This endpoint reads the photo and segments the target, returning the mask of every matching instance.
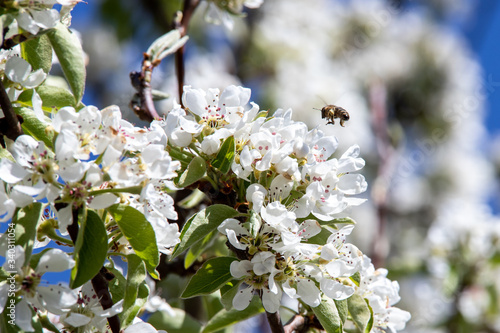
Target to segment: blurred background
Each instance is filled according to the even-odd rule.
[[[190,23],[186,51],[186,84],[203,89],[238,84],[252,88],[252,100],[266,110],[293,108],[294,117],[339,138],[338,158],[351,144],[358,144],[367,163],[363,172],[368,182],[367,202],[351,213],[358,224],[351,241],[372,258],[375,266],[389,268],[389,277],[400,283],[402,300],[397,306],[413,313],[405,332],[500,332],[500,201],[499,196],[500,130],[500,3],[495,0],[423,0],[419,1],[345,0],[266,0],[260,8],[246,10],[246,17],[234,17],[232,27],[205,22],[206,4],[203,0]],[[74,9],[72,27],[79,32],[88,58],[85,103],[102,107],[118,104],[129,121],[143,125],[128,106],[135,92],[130,83],[129,72],[140,70],[142,54],[155,39],[170,29],[175,11],[182,7],[183,0],[96,0],[78,4]],[[171,98],[156,105],[160,113],[167,113],[174,100],[178,100],[174,63],[168,58],[153,73],[153,87],[171,94]],[[351,119],[344,127],[327,125],[319,110],[326,104],[339,105],[348,111]],[[163,297],[177,296],[165,284]]]

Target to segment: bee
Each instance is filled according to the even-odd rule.
[[[315,108],[316,110],[320,110],[323,119],[328,119],[327,125],[328,124],[335,124],[334,119],[339,118],[340,120],[340,124],[343,128],[344,127],[344,123],[350,119],[349,113],[343,108],[335,105],[327,105],[322,108],[323,109],[317,109]]]

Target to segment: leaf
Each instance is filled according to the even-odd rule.
[[[339,313],[342,324],[344,324],[345,323],[348,316],[348,307],[347,300],[334,300],[338,313]]]
[[[343,327],[340,315],[335,304],[334,300],[328,297],[323,294],[322,296],[321,303],[316,307],[311,308],[327,333],[341,333]]]
[[[52,112],[54,108],[59,109],[63,107],[69,106],[76,107],[74,97],[70,91],[62,87],[47,85],[41,85],[35,89],[39,95],[42,100],[42,109],[47,112]],[[23,91],[18,97],[17,102],[23,103],[25,105],[32,106],[32,101],[33,89]]]
[[[126,326],[133,322],[141,307],[145,301],[138,304],[136,302],[140,285],[143,284],[146,278],[146,271],[144,263],[136,254],[129,254],[127,257],[127,278],[125,292],[124,296],[123,311],[120,315],[122,326]]]
[[[234,217],[240,214],[235,210],[227,205],[216,204],[208,207],[190,218],[183,227],[180,237],[181,241],[175,248],[172,254],[171,260],[172,259],[206,236],[209,233],[216,229],[225,219]]]
[[[230,169],[234,159],[235,155],[235,146],[234,137],[230,136],[225,140],[220,149],[216,157],[212,162],[212,166],[220,170],[223,174],[227,173]]]
[[[87,212],[86,221],[80,229],[78,234],[78,238],[74,256],[76,263],[72,270],[71,275],[70,287],[73,289],[82,285],[96,275],[102,267],[106,258],[107,252],[107,233],[103,222],[99,216],[95,211],[89,210]],[[77,243],[81,240],[81,244]]]
[[[181,309],[172,308],[174,315],[163,311],[158,311],[152,314],[148,321],[152,325],[158,330],[164,330],[170,333],[180,333],[195,332],[199,332],[201,328],[201,324],[190,315]]]
[[[43,208],[43,203],[33,203],[17,211],[13,218],[13,222],[15,223],[15,245],[21,245],[25,250],[25,265],[29,262],[33,248],[35,237],[36,237],[37,225],[40,220],[42,216]]]
[[[48,124],[39,120],[31,109],[23,107],[14,107],[15,112],[23,118],[22,127],[23,131],[34,138],[39,141],[43,141],[48,148],[53,150],[53,138],[54,134],[53,131],[46,131]]]
[[[128,241],[136,253],[145,263],[147,271],[151,274],[153,278],[158,278],[158,272],[156,271],[159,261],[159,256],[155,233],[153,228],[142,213],[135,208],[121,204],[116,204],[108,208],[108,209],[117,223],[121,231]]]
[[[52,55],[53,55],[51,43],[46,35],[42,35],[33,39],[29,39],[21,44],[21,55],[32,67],[33,71],[41,68],[47,75],[52,67]]]
[[[74,95],[75,105],[80,102],[84,92],[86,71],[84,62],[82,46],[77,36],[73,33],[62,23],[58,23],[55,28],[51,29],[47,34],[51,44],[58,59],[64,74]]]
[[[109,290],[112,296],[113,303],[116,303],[121,300],[124,299],[127,281],[120,271],[115,268],[107,267],[106,267],[115,277],[110,281],[109,282]]]
[[[225,309],[229,310],[233,308],[232,302],[239,289],[239,287],[243,281],[243,280],[233,280],[225,284],[220,290],[221,296],[221,302]]]
[[[202,331],[204,333],[214,332],[226,327],[247,319],[264,312],[265,311],[258,296],[254,296],[251,302],[247,308],[241,311],[235,309],[227,310],[223,309],[216,314],[207,322]]]
[[[359,295],[355,294],[347,299],[348,311],[351,316],[353,321],[358,328],[362,333],[367,333],[371,331],[373,324],[373,313],[366,300]]]
[[[204,306],[205,311],[208,319],[212,318],[215,314],[219,312],[223,307],[220,300],[220,295],[217,291],[213,293],[202,297],[202,299]]]
[[[215,229],[207,235],[200,241],[194,244],[189,249],[184,258],[184,268],[186,269],[190,267],[198,258],[211,243],[215,233]]]
[[[199,156],[193,157],[193,159],[180,177],[177,186],[180,187],[185,187],[190,185],[197,181],[205,175],[206,169],[206,164],[204,159]]]
[[[219,289],[227,282],[233,278],[230,272],[230,266],[233,261],[238,259],[234,257],[220,257],[207,260],[199,270],[193,275],[181,296],[183,298],[189,298],[200,295],[208,295]]]
[[[326,229],[324,228],[322,228],[320,232],[316,235],[312,237],[305,241],[305,243],[312,244],[317,244],[322,245],[326,244],[327,241],[329,237],[332,233]]]

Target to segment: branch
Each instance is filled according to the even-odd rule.
[[[182,38],[186,35],[190,20],[195,10],[201,1],[198,0],[185,0],[182,15],[178,16],[174,20],[174,24],[173,28],[178,29]],[[180,104],[183,106],[182,102],[183,86],[184,88],[185,76],[184,51],[185,46],[180,47],[175,54],[175,59],[176,71],[178,83],[178,91]]]
[[[151,122],[155,119],[159,119],[160,118],[154,106],[151,83],[153,69],[160,63],[151,62],[150,57],[147,53],[143,53],[143,59],[140,73],[134,71],[130,73],[130,77],[132,85],[137,90],[136,96],[140,97],[138,105],[132,101],[130,106],[136,115],[142,120]]]
[[[302,332],[306,332],[308,328],[308,317],[303,316],[299,314],[295,314],[287,323],[284,327],[284,333]]]
[[[4,117],[0,119],[0,143],[4,149],[5,147],[5,143],[3,137],[4,135],[15,142],[16,138],[23,134],[20,122],[13,108],[10,100],[5,89],[1,80],[0,81],[0,105],[2,112],[3,110]]]
[[[279,313],[279,311],[274,312],[276,313],[271,313],[266,311],[266,316],[271,329],[272,333],[283,333],[285,332],[283,327]]]

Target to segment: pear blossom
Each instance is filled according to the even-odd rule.
[[[16,245],[15,250],[14,269],[15,273],[16,289],[16,296],[22,297],[21,301],[16,305],[17,313],[21,321],[15,321],[23,330],[32,331],[31,322],[31,310],[33,306],[39,309],[45,309],[52,313],[61,314],[69,310],[72,305],[76,303],[77,299],[76,293],[69,288],[61,284],[57,285],[50,285],[46,286],[41,283],[43,274],[47,272],[61,272],[72,268],[75,264],[74,260],[60,249],[50,249],[41,256],[37,266],[33,269],[25,263],[25,251],[23,247]],[[7,288],[0,288],[2,304],[0,304],[0,312],[3,311],[7,297]],[[3,268],[7,271],[12,271],[11,264],[6,262]]]
[[[85,332],[95,328],[102,332],[105,328],[107,318],[115,315],[123,311],[123,300],[116,302],[111,308],[104,310],[99,302],[99,300],[89,281],[80,288],[77,302],[66,312],[62,315],[59,320],[63,324],[64,328],[69,330],[74,329]]]

